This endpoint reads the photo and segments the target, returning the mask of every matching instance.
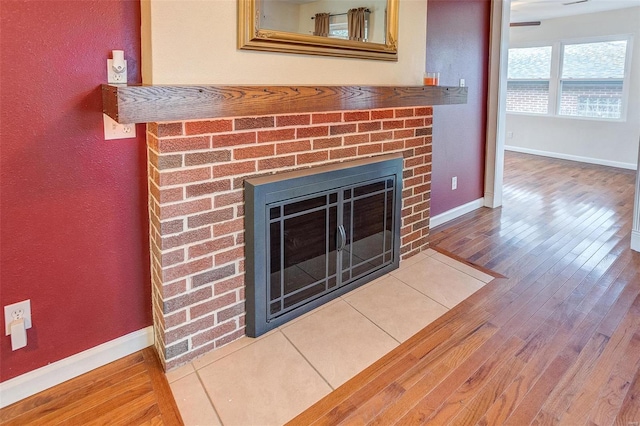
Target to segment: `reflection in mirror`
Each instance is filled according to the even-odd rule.
[[[397,45],[399,0],[238,0],[238,47],[242,49],[311,54],[397,61]]]
[[[360,41],[385,44],[387,0],[259,0],[260,22],[260,28],[309,35],[313,35],[339,39]]]

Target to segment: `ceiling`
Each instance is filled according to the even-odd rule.
[[[512,0],[511,7],[511,23],[522,22],[536,21],[567,16],[600,12],[609,10],[640,6],[640,0],[535,0]]]

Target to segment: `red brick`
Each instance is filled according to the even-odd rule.
[[[222,323],[232,318],[242,315],[245,311],[245,306],[244,302],[242,302],[222,310],[217,313],[217,319],[218,323]]]
[[[433,115],[433,108],[431,107],[417,107],[419,108],[415,108],[415,114],[416,116],[420,116],[424,115],[425,116],[429,116]]]
[[[256,143],[256,132],[251,132],[239,133],[235,133],[212,136],[212,147],[214,148],[240,145],[251,144]]]
[[[361,121],[367,121],[370,119],[370,115],[369,111],[357,111],[353,112],[345,112],[344,115],[344,121],[346,122]]]
[[[412,108],[407,108],[403,109],[396,109],[395,112],[395,116],[396,118],[405,117],[410,117],[414,116],[414,109]]]
[[[415,195],[427,193],[431,190],[431,187],[430,183],[427,183],[422,185],[414,187],[413,190]]]
[[[208,121],[203,121],[185,122],[185,130],[187,135],[205,134],[212,133],[228,132],[233,130],[233,125],[232,120],[210,120]]]
[[[203,317],[197,320],[189,322],[182,326],[165,332],[165,344],[168,345],[171,343],[175,342],[195,333],[203,329],[209,328],[215,325],[215,315],[208,315],[210,316]]]
[[[276,116],[276,126],[279,127],[289,126],[304,125],[309,125],[311,121],[311,116],[308,114],[304,114],[300,115],[296,115]]]
[[[413,208],[413,210],[417,212],[424,212],[429,210],[430,206],[430,202],[428,201],[414,205]]]
[[[177,312],[170,315],[166,315],[164,318],[164,328],[167,329],[175,327],[181,324],[186,322],[186,310],[182,310]]]
[[[404,226],[406,226],[412,224],[421,220],[422,218],[422,214],[420,213],[416,213],[409,216],[403,218],[402,222]]]
[[[308,139],[303,141],[290,142],[284,143],[280,143],[276,145],[276,154],[278,155],[297,152],[302,152],[311,150],[311,143]]]
[[[211,228],[202,228],[196,230],[186,231],[180,234],[173,236],[163,237],[161,243],[161,248],[164,250],[170,249],[182,246],[200,241],[203,241],[211,238]]]
[[[163,155],[155,157],[155,163],[151,157],[149,159],[150,163],[157,165],[158,170],[163,170],[182,167],[182,162],[183,158],[181,154],[176,154],[172,155]]]
[[[171,136],[179,136],[183,135],[183,122],[171,122],[169,123],[149,123],[149,129],[153,128],[152,133],[159,138]]]
[[[230,321],[215,327],[211,329],[195,335],[192,338],[193,347],[196,348],[202,345],[212,342],[216,339],[237,329],[234,321]]]
[[[421,137],[417,138],[409,139],[405,140],[405,148],[418,147],[423,146],[425,142],[424,138]]]
[[[244,218],[239,218],[237,219],[221,223],[217,223],[213,225],[214,236],[218,236],[230,234],[244,230]]]
[[[236,244],[242,244],[245,242],[244,237],[244,233],[239,233],[236,237]],[[244,213],[243,211],[241,215],[239,211],[238,213],[238,216],[244,215]],[[241,207],[240,205],[239,207]]]
[[[219,238],[196,245],[192,246],[188,248],[188,258],[190,259],[196,257],[198,257],[218,251],[226,248],[231,247],[235,244],[234,240],[232,236],[225,236],[220,238]]]
[[[430,173],[432,169],[432,165],[431,164],[427,164],[427,165],[416,168],[414,171],[416,175],[423,175],[428,174]]]
[[[358,132],[369,132],[374,131],[381,130],[382,126],[381,122],[379,121],[374,121],[370,122],[360,123],[358,125]]]
[[[210,136],[200,136],[198,137],[167,139],[162,139],[158,140],[158,152],[161,153],[185,151],[209,149],[211,145],[211,140]]]
[[[423,118],[415,118],[413,119],[409,119],[405,120],[405,126],[406,128],[417,127],[421,127],[425,126],[425,119]]]
[[[342,138],[340,137],[333,137],[331,138],[315,139],[313,142],[313,149],[316,150],[324,149],[329,148],[341,146],[342,142]]]
[[[283,141],[295,139],[296,133],[296,128],[290,128],[288,129],[283,129],[266,131],[262,131],[258,132],[257,138],[259,143],[278,141]]]
[[[388,110],[377,110],[371,111],[371,118],[372,120],[393,118],[394,116],[394,110],[390,109]]]
[[[178,219],[171,221],[167,222],[163,222],[160,226],[160,232],[164,235],[173,234],[178,232],[182,232],[184,228],[184,219]]]
[[[193,288],[197,287],[227,278],[236,274],[237,273],[235,264],[230,264],[225,266],[219,267],[198,275],[192,277],[191,282]]]
[[[185,261],[184,250],[180,249],[174,251],[162,254],[161,262],[163,267],[167,267]]]
[[[274,169],[278,168],[289,167],[295,165],[295,158],[294,154],[289,156],[281,157],[276,157],[264,159],[258,161],[258,170],[260,171]]]
[[[256,165],[255,161],[247,161],[243,162],[237,162],[229,164],[219,165],[213,165],[213,177],[221,177],[244,174],[254,172],[256,171]]]
[[[181,201],[184,199],[183,194],[183,190],[182,186],[177,188],[172,188],[164,189],[160,190],[160,197],[158,201],[161,203],[167,203]]]
[[[427,136],[432,135],[432,127],[426,127],[422,128],[419,128],[415,129],[415,135],[418,136]]]
[[[424,219],[420,221],[413,224],[412,226],[412,230],[415,231],[421,230],[429,227],[429,219]]]
[[[339,159],[351,157],[355,157],[357,154],[357,148],[355,147],[351,147],[349,148],[344,148],[332,150],[330,152],[330,159]]]
[[[220,266],[227,263],[236,261],[245,257],[244,247],[237,247],[232,249],[215,255],[214,258],[214,262],[216,266]]]
[[[404,141],[400,140],[398,141],[393,141],[387,142],[383,144],[383,150],[384,152],[400,150],[404,149]]]
[[[214,294],[217,295],[229,292],[230,291],[244,286],[244,275],[239,275],[234,277],[227,279],[223,281],[219,281],[214,284]]]
[[[390,121],[384,121],[383,124],[383,128],[384,130],[397,129],[404,128],[404,121],[402,120],[392,120]]]
[[[393,133],[390,131],[386,131],[384,132],[370,133],[370,138],[371,142],[377,142],[381,141],[390,140],[393,138]]]
[[[159,217],[162,220],[173,218],[173,217],[189,215],[195,213],[211,210],[211,199],[201,199],[165,206],[161,206]]]
[[[211,177],[210,169],[207,167],[205,168],[192,169],[169,172],[164,172],[160,173],[160,186],[176,185],[205,180],[210,179]]]
[[[424,181],[423,176],[419,176],[408,179],[406,179],[403,183],[403,187],[406,188],[410,188],[417,185],[421,185]]]
[[[400,129],[402,130],[398,130],[394,131],[394,139],[398,139],[413,138],[414,136],[414,130],[412,129]]]
[[[241,130],[263,128],[274,127],[274,123],[275,121],[273,116],[265,116],[261,117],[253,117],[235,118],[235,131]]]
[[[339,135],[351,133],[355,133],[357,130],[357,125],[355,124],[346,124],[342,125],[336,125],[330,126],[330,135]]]
[[[203,214],[192,216],[187,219],[189,229],[190,228],[194,228],[212,224],[214,223],[221,222],[233,219],[234,215],[234,211],[233,207],[229,207],[224,209],[212,211]]]
[[[405,245],[420,238],[421,236],[420,232],[418,231],[409,234],[401,238],[401,244],[404,245]]]
[[[218,208],[223,207],[234,204],[242,203],[244,199],[244,191],[235,191],[233,192],[224,194],[216,195],[214,197],[214,208]]]
[[[382,144],[377,143],[379,144],[374,144],[364,145],[358,146],[358,155],[365,155],[382,152]]]
[[[181,280],[163,286],[161,291],[163,299],[168,299],[170,298],[186,292],[186,280]]]
[[[167,300],[163,300],[163,313],[166,314],[170,313],[189,306],[201,301],[208,299],[212,297],[212,290],[211,286],[207,286],[192,292]]]
[[[185,154],[185,166],[191,166],[229,161],[231,160],[231,150],[215,150],[217,151],[212,151],[193,153]]]
[[[246,148],[237,148],[233,150],[233,156],[235,160],[242,160],[246,159],[264,157],[273,156],[275,153],[275,145],[271,144],[266,145],[259,145],[253,146]]]
[[[241,329],[215,340],[215,347],[218,348],[223,346],[244,336],[245,336],[244,324],[243,320],[245,319],[243,315],[239,320],[239,326]]]
[[[370,135],[365,133],[366,134],[358,134],[354,135],[344,136],[344,144],[345,146],[350,145],[366,143],[368,143],[370,139]]]
[[[321,137],[329,135],[329,126],[316,126],[314,127],[305,127],[297,128],[296,138],[299,139],[315,137]]]
[[[423,199],[421,195],[414,195],[416,196],[407,197],[403,196],[403,207],[407,207],[419,203],[423,201]]]
[[[163,270],[163,280],[168,282],[180,278],[182,278],[213,267],[213,259],[210,257],[205,257],[207,258],[200,259]]]
[[[426,145],[424,145],[420,147],[416,147],[415,150],[415,155],[420,155],[427,154],[432,152],[432,145],[430,144]]]
[[[312,124],[329,123],[337,123],[342,121],[342,113],[337,112],[335,113],[320,113],[312,115]]]
[[[159,150],[159,139],[149,132],[147,134],[147,145],[148,151],[153,151],[158,152]],[[150,123],[148,124],[152,124],[154,123]]]
[[[230,190],[230,180],[226,179],[224,180],[218,180],[204,183],[200,184],[190,185],[186,187],[186,194],[188,198],[201,196],[204,195],[210,195],[216,192],[225,191]]]
[[[299,165],[317,162],[320,162],[328,160],[328,151],[318,151],[314,152],[306,153],[302,154],[298,154],[296,163]]]
[[[425,126],[429,126],[433,124],[433,117],[425,117]]]
[[[409,158],[404,161],[404,167],[407,168],[411,168],[424,164],[424,158],[420,157],[412,157],[414,158]]]

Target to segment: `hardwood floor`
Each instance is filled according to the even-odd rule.
[[[640,254],[629,250],[635,172],[506,152],[504,208],[478,210],[432,231],[431,246],[502,274],[505,278],[497,278],[458,306],[294,419],[290,424],[352,424],[515,425],[538,424],[639,426],[640,422]],[[153,349],[149,348],[0,410],[0,425],[47,424],[183,424]]]
[[[182,421],[161,366],[154,349],[150,347],[30,397],[4,408],[0,412],[0,425],[51,425],[55,424],[84,425],[183,425]]]
[[[640,254],[629,250],[636,172],[506,152],[504,206],[500,209],[480,209],[432,231],[431,245],[502,274],[506,278],[498,278],[347,383],[292,420],[291,424],[352,424],[515,425],[540,424],[587,425],[640,425]]]

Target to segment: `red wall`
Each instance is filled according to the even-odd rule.
[[[146,176],[146,152],[143,127],[138,126],[138,139],[105,141],[102,128],[100,84],[106,81],[106,61],[112,49],[124,49],[129,63],[129,82],[140,82],[140,1],[27,1],[1,0],[0,5],[1,27],[0,80],[1,91],[0,228],[0,306],[31,298],[33,326],[28,332],[28,347],[11,352],[9,337],[2,336],[0,343],[0,381],[4,381],[152,324],[149,267]]]
[[[431,212],[433,216],[483,197],[486,130],[486,109],[488,70],[490,17],[490,0],[428,0],[427,25],[427,46],[426,71],[440,71],[440,85],[458,86],[460,78],[464,78],[469,89],[467,105],[435,106],[433,117],[433,156]],[[455,175],[458,179],[458,190],[451,191],[451,179]]]

